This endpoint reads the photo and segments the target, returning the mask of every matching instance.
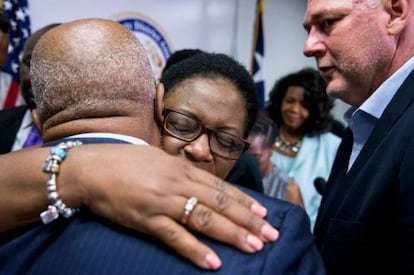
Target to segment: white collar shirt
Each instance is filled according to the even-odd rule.
[[[395,73],[379,86],[377,90],[358,108],[352,107],[345,113],[344,117],[353,133],[353,144],[352,151],[348,165],[348,170],[350,169],[364,146],[376,123],[396,93],[398,89],[414,68],[414,57],[412,57],[399,69]]]
[[[72,139],[81,138],[110,138],[125,141],[125,142],[137,145],[149,145],[147,142],[139,138],[134,137],[126,135],[110,133],[102,132],[93,132],[91,133],[87,133],[74,135],[67,137]]]

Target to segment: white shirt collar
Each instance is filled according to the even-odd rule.
[[[414,57],[412,57],[390,77],[380,85],[377,89],[362,105],[357,108],[356,107],[352,107],[345,113],[344,118],[349,123],[351,115],[356,112],[354,111],[361,110],[365,112],[378,119],[382,114],[387,106],[390,102],[397,91],[402,84],[414,68]]]
[[[73,135],[69,137],[72,138],[111,138],[125,141],[132,144],[141,145],[149,145],[147,142],[139,138],[134,137],[126,135],[110,133],[102,132],[91,132],[93,133],[88,133]]]

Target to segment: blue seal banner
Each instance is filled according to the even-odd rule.
[[[168,37],[161,27],[157,23],[146,16],[142,15],[138,13],[127,13],[116,16],[115,20],[133,32],[141,42],[147,51],[152,66],[156,77],[159,78],[167,60],[170,56],[173,51],[172,45]]]

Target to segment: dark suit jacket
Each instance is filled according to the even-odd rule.
[[[182,258],[159,241],[140,233],[120,227],[95,215],[85,208],[70,219],[61,218],[47,225],[38,223],[34,225],[26,232],[2,245],[0,249],[0,257],[1,273],[6,274],[187,274],[209,273],[198,268],[187,260]],[[211,274],[324,274],[324,268],[310,231],[310,223],[305,211],[301,208],[287,202],[271,198],[247,189],[243,189],[267,207],[268,213],[267,220],[280,231],[280,238],[276,243],[266,244],[260,253],[250,254],[243,253],[232,247],[203,236],[198,236],[202,241],[214,249],[223,262],[221,269]]]
[[[19,129],[25,113],[29,108],[25,105],[23,106],[19,106],[17,107],[0,110],[0,129],[1,133],[0,138],[0,154],[2,154],[10,152],[14,143],[17,133]]]
[[[344,162],[349,156],[349,145],[348,138],[344,138],[339,150],[327,185],[326,194],[323,198],[314,230],[317,244],[322,254],[328,274],[378,274],[386,270],[392,270],[394,274],[414,274],[414,119],[414,70],[397,92],[376,124],[364,147],[348,173]]]

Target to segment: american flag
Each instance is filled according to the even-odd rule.
[[[9,33],[9,43],[7,63],[0,73],[0,100],[1,108],[7,108],[16,106],[23,103],[20,95],[19,94],[19,67],[21,55],[26,38],[30,35],[30,20],[28,12],[28,0],[4,0],[4,13],[10,19],[11,27]]]
[[[262,71],[262,66],[264,55],[264,33],[263,24],[264,4],[264,0],[257,0],[256,7],[256,11],[254,24],[253,43],[251,58],[250,69],[252,75],[254,79],[259,99],[259,110],[264,112],[265,102],[265,84]]]

